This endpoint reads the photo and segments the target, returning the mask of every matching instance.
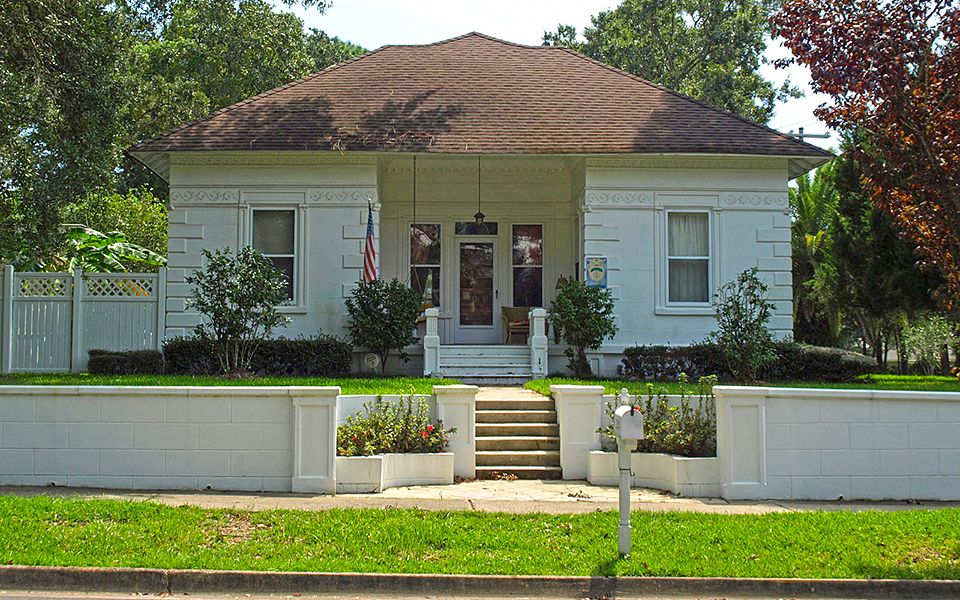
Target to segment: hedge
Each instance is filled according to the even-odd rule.
[[[138,350],[112,351],[99,349],[89,350],[88,370],[91,374],[100,375],[121,375],[134,374],[151,375],[162,374],[164,370],[163,354],[156,350]]]
[[[301,337],[295,339],[279,338],[264,340],[260,345],[251,363],[251,372],[258,376],[291,377],[324,377],[348,374],[352,367],[352,345],[343,339],[328,335],[318,335],[309,338]],[[220,365],[214,353],[212,345],[196,338],[177,337],[166,341],[163,347],[167,373],[181,375],[215,375],[220,373]]]
[[[858,353],[836,348],[813,346],[784,341],[774,343],[774,351],[778,358],[760,374],[760,379],[768,381],[818,381],[837,382],[850,381],[861,375],[877,373],[879,368],[874,360]],[[702,343],[689,346],[638,346],[625,349],[622,368],[623,374],[628,379],[651,381],[675,381],[680,372],[686,372],[692,381],[707,375],[717,375],[721,380],[730,381],[733,377],[723,360],[719,347],[712,343]]]

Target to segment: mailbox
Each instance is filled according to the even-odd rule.
[[[636,441],[644,438],[644,427],[643,414],[638,410],[630,406],[625,405],[617,408],[614,414],[614,432],[617,437],[625,441]]]

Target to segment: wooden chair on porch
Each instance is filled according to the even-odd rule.
[[[529,315],[530,307],[501,307],[502,315],[507,335],[506,343],[510,345],[513,334],[523,334],[525,342],[530,332],[530,326]]]

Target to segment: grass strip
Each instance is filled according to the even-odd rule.
[[[926,376],[876,375],[859,376],[855,382],[792,381],[788,382],[765,382],[759,385],[766,387],[784,387],[834,389],[857,389],[903,391],[929,391],[960,392],[960,381],[953,377]],[[549,385],[603,385],[607,394],[616,394],[625,386],[631,394],[647,394],[647,382],[619,380],[587,380],[568,378],[548,378],[540,380],[531,380],[525,384],[527,388],[544,395],[550,396]],[[679,385],[674,382],[653,382],[655,392],[661,391],[668,394],[679,394]],[[696,394],[696,381],[687,386],[692,393]]]
[[[115,376],[93,375],[86,373],[54,373],[50,374],[16,374],[0,375],[0,385],[141,386],[169,386],[176,387],[199,386],[340,386],[343,394],[431,394],[435,385],[447,385],[459,383],[455,380],[405,377],[374,378],[264,377],[247,378],[207,377],[176,375],[121,375]]]
[[[960,578],[960,509],[883,512],[823,512],[740,515],[635,512],[632,516],[634,550],[628,559],[616,558],[616,512],[569,515],[439,512],[393,509],[342,509],[317,512],[275,510],[259,512],[178,507],[130,501],[0,496],[0,560],[7,564],[80,566],[392,573],[687,576],[817,578]]]

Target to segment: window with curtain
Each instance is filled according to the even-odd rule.
[[[289,299],[293,300],[295,287],[298,283],[296,279],[296,214],[294,210],[253,210],[252,231],[253,248],[259,251],[269,258],[274,265],[286,274],[287,286],[287,295]]]
[[[668,303],[709,303],[709,263],[710,259],[709,212],[667,212],[667,261]]]
[[[543,274],[543,225],[513,225],[512,230],[513,299],[513,307],[543,307],[543,292],[542,288]]]
[[[441,249],[440,224],[413,224],[411,228],[410,253],[411,277],[411,287],[420,293],[423,304],[440,308],[440,281]]]

